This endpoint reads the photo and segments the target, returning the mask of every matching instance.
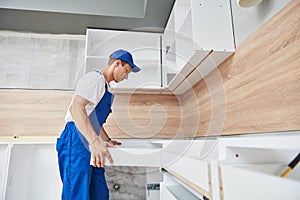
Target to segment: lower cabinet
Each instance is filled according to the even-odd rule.
[[[284,177],[280,176],[287,166],[300,152],[300,131],[292,134],[283,134],[274,136],[220,137],[215,139],[173,140],[121,140],[123,146],[109,149],[115,164],[111,167],[125,166],[129,167],[128,173],[136,173],[138,168],[148,169],[142,173],[145,177],[141,183],[128,182],[124,170],[120,170],[118,183],[122,177],[125,184],[137,184],[145,191],[141,193],[148,200],[190,200],[197,199],[204,200],[208,199],[215,200],[241,200],[264,199],[280,200],[284,199],[293,200],[300,200],[300,163]],[[60,199],[62,185],[60,179],[55,146],[56,137],[49,140],[28,139],[24,140],[14,139],[4,140],[0,137],[0,200],[15,200],[19,199],[26,200],[49,200]],[[132,196],[138,191],[134,190]]]
[[[218,164],[217,168],[219,187],[219,195],[215,195],[215,200],[248,200],[259,199],[263,200],[267,199],[278,200],[287,199],[292,200],[296,200],[300,199],[300,166],[296,165],[293,170],[288,173],[284,178],[280,176],[287,168],[289,164],[300,153],[300,134],[296,132],[292,134],[285,134],[274,136],[259,136],[224,139],[220,142],[221,147],[220,158],[217,162]]]
[[[1,154],[1,159],[5,160],[5,167],[1,167],[1,177],[3,177],[2,183],[2,199],[5,200],[17,200],[15,199],[30,200],[40,199],[47,200],[60,199],[61,193],[61,182],[59,178],[59,173],[55,148],[55,144],[50,144],[12,143],[7,146],[5,158]]]
[[[161,185],[160,192],[161,194],[160,199],[163,200],[203,200],[207,198],[204,196],[198,191],[194,189],[188,184],[177,177],[177,175],[168,171],[164,171],[166,172],[163,172],[164,181],[159,185]]]
[[[279,200],[284,199],[295,200],[300,199],[300,178],[299,180],[300,169],[299,168],[291,172],[290,176],[283,178],[277,175],[277,174],[280,169],[284,169],[283,165],[270,164],[262,165],[257,164],[253,165],[239,166],[220,166],[219,171],[220,175],[221,199],[228,200],[235,200],[241,199],[245,200],[262,199],[266,199]]]
[[[4,199],[4,194],[6,182],[6,175],[7,169],[8,155],[9,143],[3,142],[1,143],[0,144],[0,199]]]
[[[61,199],[62,184],[60,178],[59,171],[56,148],[56,137],[36,137],[4,138],[0,137],[0,200],[54,200]],[[123,188],[128,184],[134,185],[138,183],[140,188],[144,188],[144,194],[142,191],[142,196],[149,200],[156,200],[160,198],[159,187],[157,187],[162,180],[160,169],[160,162],[159,147],[154,147],[147,141],[125,141],[121,141],[124,147],[111,148],[109,150],[114,160],[113,166],[106,161],[107,167],[121,167],[119,170],[115,169],[119,177],[127,177],[132,178],[131,174],[142,177],[145,182],[136,183],[125,180],[126,184],[120,187]],[[126,195],[130,194],[134,195],[137,190],[133,190],[131,194],[126,190],[124,194],[118,191],[121,195]],[[114,174],[114,177],[110,177],[113,182],[122,182],[122,180],[115,180],[116,174]],[[136,171],[137,167],[141,171]],[[113,186],[111,189],[115,189]]]
[[[167,167],[163,167],[167,171],[177,179],[181,181],[184,184],[190,186],[187,188],[189,188],[202,196],[209,198],[211,197],[210,174],[210,168],[209,164],[203,161],[196,159],[190,158],[183,156]]]

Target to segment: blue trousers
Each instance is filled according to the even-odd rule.
[[[87,142],[78,130],[73,122],[68,122],[65,128],[60,137],[57,141],[56,148],[58,154],[58,158],[60,174],[63,185],[62,196],[62,200],[109,200],[109,193],[107,185],[105,178],[105,168],[97,168],[90,165],[90,153],[88,149]]]

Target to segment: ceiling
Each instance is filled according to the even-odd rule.
[[[43,4],[38,0],[2,0],[0,3],[0,30],[6,30],[39,33],[70,34],[85,34],[86,28],[95,28],[117,30],[131,30],[155,32],[162,32],[165,27],[175,0],[89,0],[88,4],[83,0],[51,0],[47,5],[44,1]]]

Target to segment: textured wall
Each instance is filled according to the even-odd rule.
[[[61,35],[56,35],[20,33],[1,31],[0,36],[0,88],[18,88],[41,89],[73,89],[76,81],[83,75],[84,63],[84,54],[85,42],[84,37],[79,38],[71,38]]]
[[[115,200],[145,200],[146,198],[146,179],[147,177],[146,172],[146,168],[140,167],[136,167],[116,166],[105,167],[106,173],[106,178],[110,193],[110,199]],[[119,189],[115,190],[113,186],[116,184],[119,184]]]

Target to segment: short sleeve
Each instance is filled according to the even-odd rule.
[[[87,100],[91,103],[95,105],[98,103],[104,94],[105,92],[105,79],[102,74],[99,73],[95,71],[92,71],[83,76],[79,81],[76,87],[75,94],[76,95],[78,95],[86,99]]]

